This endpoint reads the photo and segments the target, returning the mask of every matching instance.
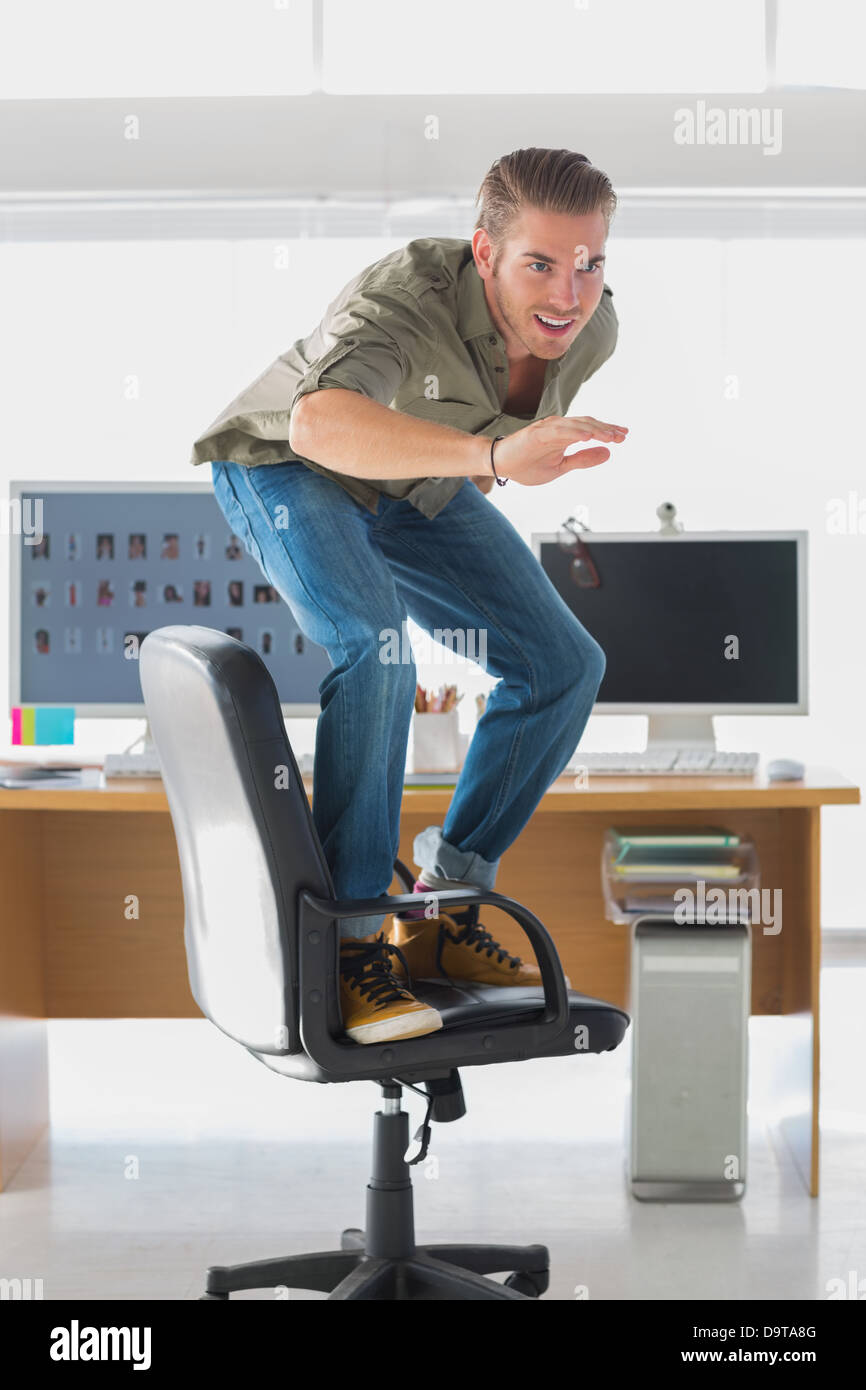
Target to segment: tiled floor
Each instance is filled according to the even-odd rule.
[[[51,1026],[53,1131],[0,1196],[0,1277],[42,1278],[44,1298],[196,1298],[207,1265],[334,1247],[340,1228],[362,1224],[372,1114],[380,1095],[373,1084],[321,1087],[286,1080],[271,1073],[208,1024],[197,1022],[58,1022]],[[773,1020],[752,1020],[749,1173],[744,1201],[732,1204],[647,1204],[629,1197],[624,1176],[624,1127],[629,1065],[628,1045],[602,1057],[563,1058],[463,1071],[468,1115],[455,1125],[434,1127],[433,1155],[416,1169],[415,1205],[418,1240],[545,1242],[552,1251],[551,1299],[571,1299],[584,1287],[590,1299],[821,1299],[830,1279],[866,1278],[866,1097],[863,999],[866,970],[840,967],[823,970],[823,1195],[812,1201],[765,1119],[774,1048]],[[413,1132],[423,1114],[422,1100],[406,1092]],[[273,1298],[266,1290],[243,1297]]]

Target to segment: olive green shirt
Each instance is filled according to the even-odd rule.
[[[294,452],[288,443],[290,415],[296,401],[306,392],[334,387],[355,390],[401,412],[477,435],[511,435],[535,418],[565,414],[580,386],[605,362],[615,349],[618,327],[610,289],[606,284],[596,309],[563,356],[547,363],[543,392],[536,415],[518,416],[502,412],[509,388],[509,369],[504,340],[492,322],[469,239],[418,238],[362,270],[338,294],[313,332],[287,350],[233,400],[194,443],[190,462],[231,461],[249,466],[295,461],[335,480],[358,502],[376,513],[380,494],[405,498],[429,518],[434,518],[466,481],[465,477],[370,479],[343,474]]]

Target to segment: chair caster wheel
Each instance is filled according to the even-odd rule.
[[[344,1251],[357,1249],[363,1251],[365,1244],[365,1235],[364,1231],[358,1228],[349,1228],[341,1232],[340,1243],[340,1248]]]
[[[211,1293],[207,1292],[199,1297],[198,1301],[221,1301],[229,1299],[229,1294],[226,1292],[221,1292]]]
[[[510,1287],[527,1296],[537,1298],[548,1290],[549,1284],[549,1270],[542,1271],[516,1272],[509,1275],[504,1282],[506,1286]]]

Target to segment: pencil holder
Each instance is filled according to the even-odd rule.
[[[415,712],[413,718],[413,747],[412,768],[413,772],[447,772],[460,770],[462,747],[459,732],[459,711],[455,708],[443,713]]]

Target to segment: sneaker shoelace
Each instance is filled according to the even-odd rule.
[[[411,987],[411,978],[406,959],[399,947],[387,942],[382,932],[374,941],[353,943],[341,942],[339,972],[351,985],[356,986],[360,995],[377,1008],[386,1004],[413,997],[394,977],[389,956],[392,952],[398,956],[407,976],[407,983]]]
[[[486,955],[489,960],[495,953],[498,965],[509,960],[509,968],[516,970],[522,965],[521,958],[513,956],[499,943],[494,939],[489,931],[481,926],[478,920],[479,910],[478,905],[473,905],[466,909],[465,920],[462,913],[460,921],[455,915],[442,914],[438,934],[436,956],[437,967],[448,978],[441,959],[446,938],[454,943],[470,946],[477,953]],[[449,928],[449,922],[459,928],[456,933]]]

